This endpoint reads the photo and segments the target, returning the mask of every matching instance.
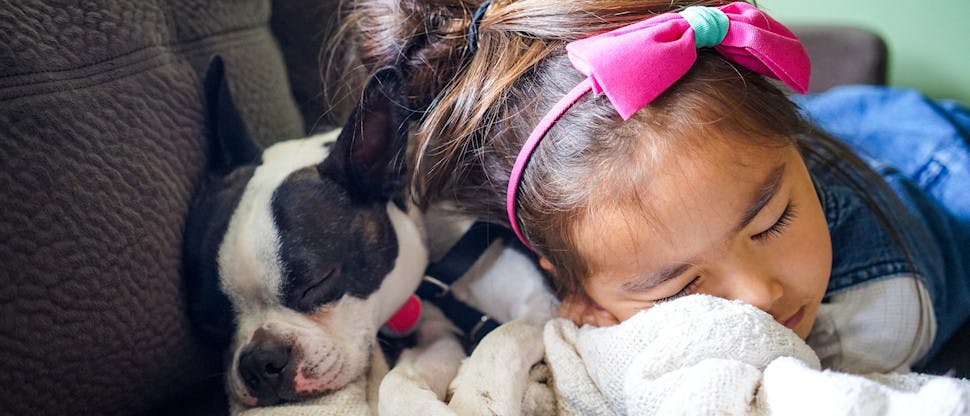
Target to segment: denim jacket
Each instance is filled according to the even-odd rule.
[[[833,263],[827,296],[858,284],[903,273],[913,273],[920,278],[930,295],[937,326],[936,338],[925,357],[931,357],[970,316],[970,135],[970,114],[955,103],[935,103],[910,90],[858,86],[836,89],[820,95],[795,99],[809,120],[845,142],[880,174],[903,204],[899,209],[891,209],[890,219],[912,260],[911,265],[903,251],[858,194],[829,170],[815,169],[811,172],[829,225],[833,251]]]

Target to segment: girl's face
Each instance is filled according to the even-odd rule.
[[[584,285],[593,308],[621,322],[659,302],[694,293],[702,293],[729,299],[738,299],[762,309],[803,338],[807,336],[813,324],[828,282],[831,268],[831,245],[826,221],[806,167],[794,146],[774,147],[747,144],[742,141],[711,138],[696,152],[660,160],[650,170],[650,179],[637,184],[635,203],[618,203],[612,208],[601,209],[577,227],[578,246],[583,257],[589,261],[591,273]],[[598,201],[609,201],[610,195],[598,195]]]

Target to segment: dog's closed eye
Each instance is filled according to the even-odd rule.
[[[321,299],[327,297],[327,292],[331,287],[325,283],[339,276],[342,272],[342,266],[336,265],[329,268],[311,273],[305,287],[296,303],[296,309],[303,311],[309,311],[315,309]]]

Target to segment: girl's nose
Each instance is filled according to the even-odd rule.
[[[741,264],[729,273],[733,276],[728,280],[729,285],[727,298],[739,300],[757,307],[763,311],[771,313],[772,307],[784,295],[784,288],[779,280],[773,277],[770,273],[760,269],[755,264]]]
[[[757,307],[763,311],[771,313],[771,310],[776,301],[781,298],[784,292],[782,285],[775,279],[763,276],[755,275],[746,275],[735,280],[735,284],[733,290],[734,294],[733,298],[740,300]]]

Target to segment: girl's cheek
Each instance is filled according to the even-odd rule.
[[[592,325],[603,327],[604,326],[610,326],[618,324],[619,320],[610,312],[605,309],[597,307],[592,310]]]
[[[595,302],[587,300],[583,300],[581,296],[568,296],[560,305],[558,312],[559,316],[568,319],[577,325],[587,324],[597,326],[608,326],[613,325],[619,322],[609,304],[605,307],[601,306]]]

